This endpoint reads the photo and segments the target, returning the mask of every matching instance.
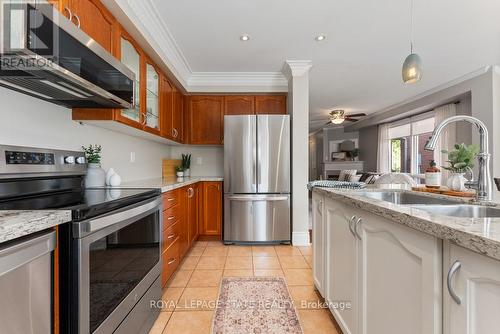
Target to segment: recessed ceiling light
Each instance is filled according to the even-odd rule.
[[[316,42],[317,41],[322,41],[326,39],[326,36],[322,34],[315,37]]]
[[[250,40],[250,36],[246,34],[244,34],[240,36],[240,40],[243,41],[248,41]]]

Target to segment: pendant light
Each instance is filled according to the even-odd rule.
[[[422,63],[421,59],[419,55],[413,52],[413,1],[415,0],[410,0],[410,14],[411,18],[410,23],[410,54],[406,58],[403,64],[402,71],[402,76],[404,83],[414,83],[420,80],[422,75]]]

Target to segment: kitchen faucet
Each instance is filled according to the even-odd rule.
[[[480,136],[480,151],[477,156],[479,164],[479,172],[477,181],[468,184],[469,187],[477,189],[476,196],[476,200],[479,202],[492,202],[492,182],[490,174],[490,160],[491,154],[489,153],[488,130],[485,124],[480,120],[474,117],[462,115],[458,115],[447,118],[437,125],[425,146],[426,150],[434,151],[436,147],[438,138],[442,131],[448,124],[459,121],[467,121],[477,126]]]

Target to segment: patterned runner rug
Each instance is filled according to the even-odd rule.
[[[232,334],[263,333],[281,334],[288,333],[299,334],[303,333],[297,314],[284,279],[280,277],[263,277],[233,278],[229,277],[222,280],[220,293],[214,318],[212,334]]]

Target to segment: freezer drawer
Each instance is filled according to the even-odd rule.
[[[290,242],[290,196],[288,195],[225,195],[224,241],[227,243],[234,242],[250,243],[279,242]]]

